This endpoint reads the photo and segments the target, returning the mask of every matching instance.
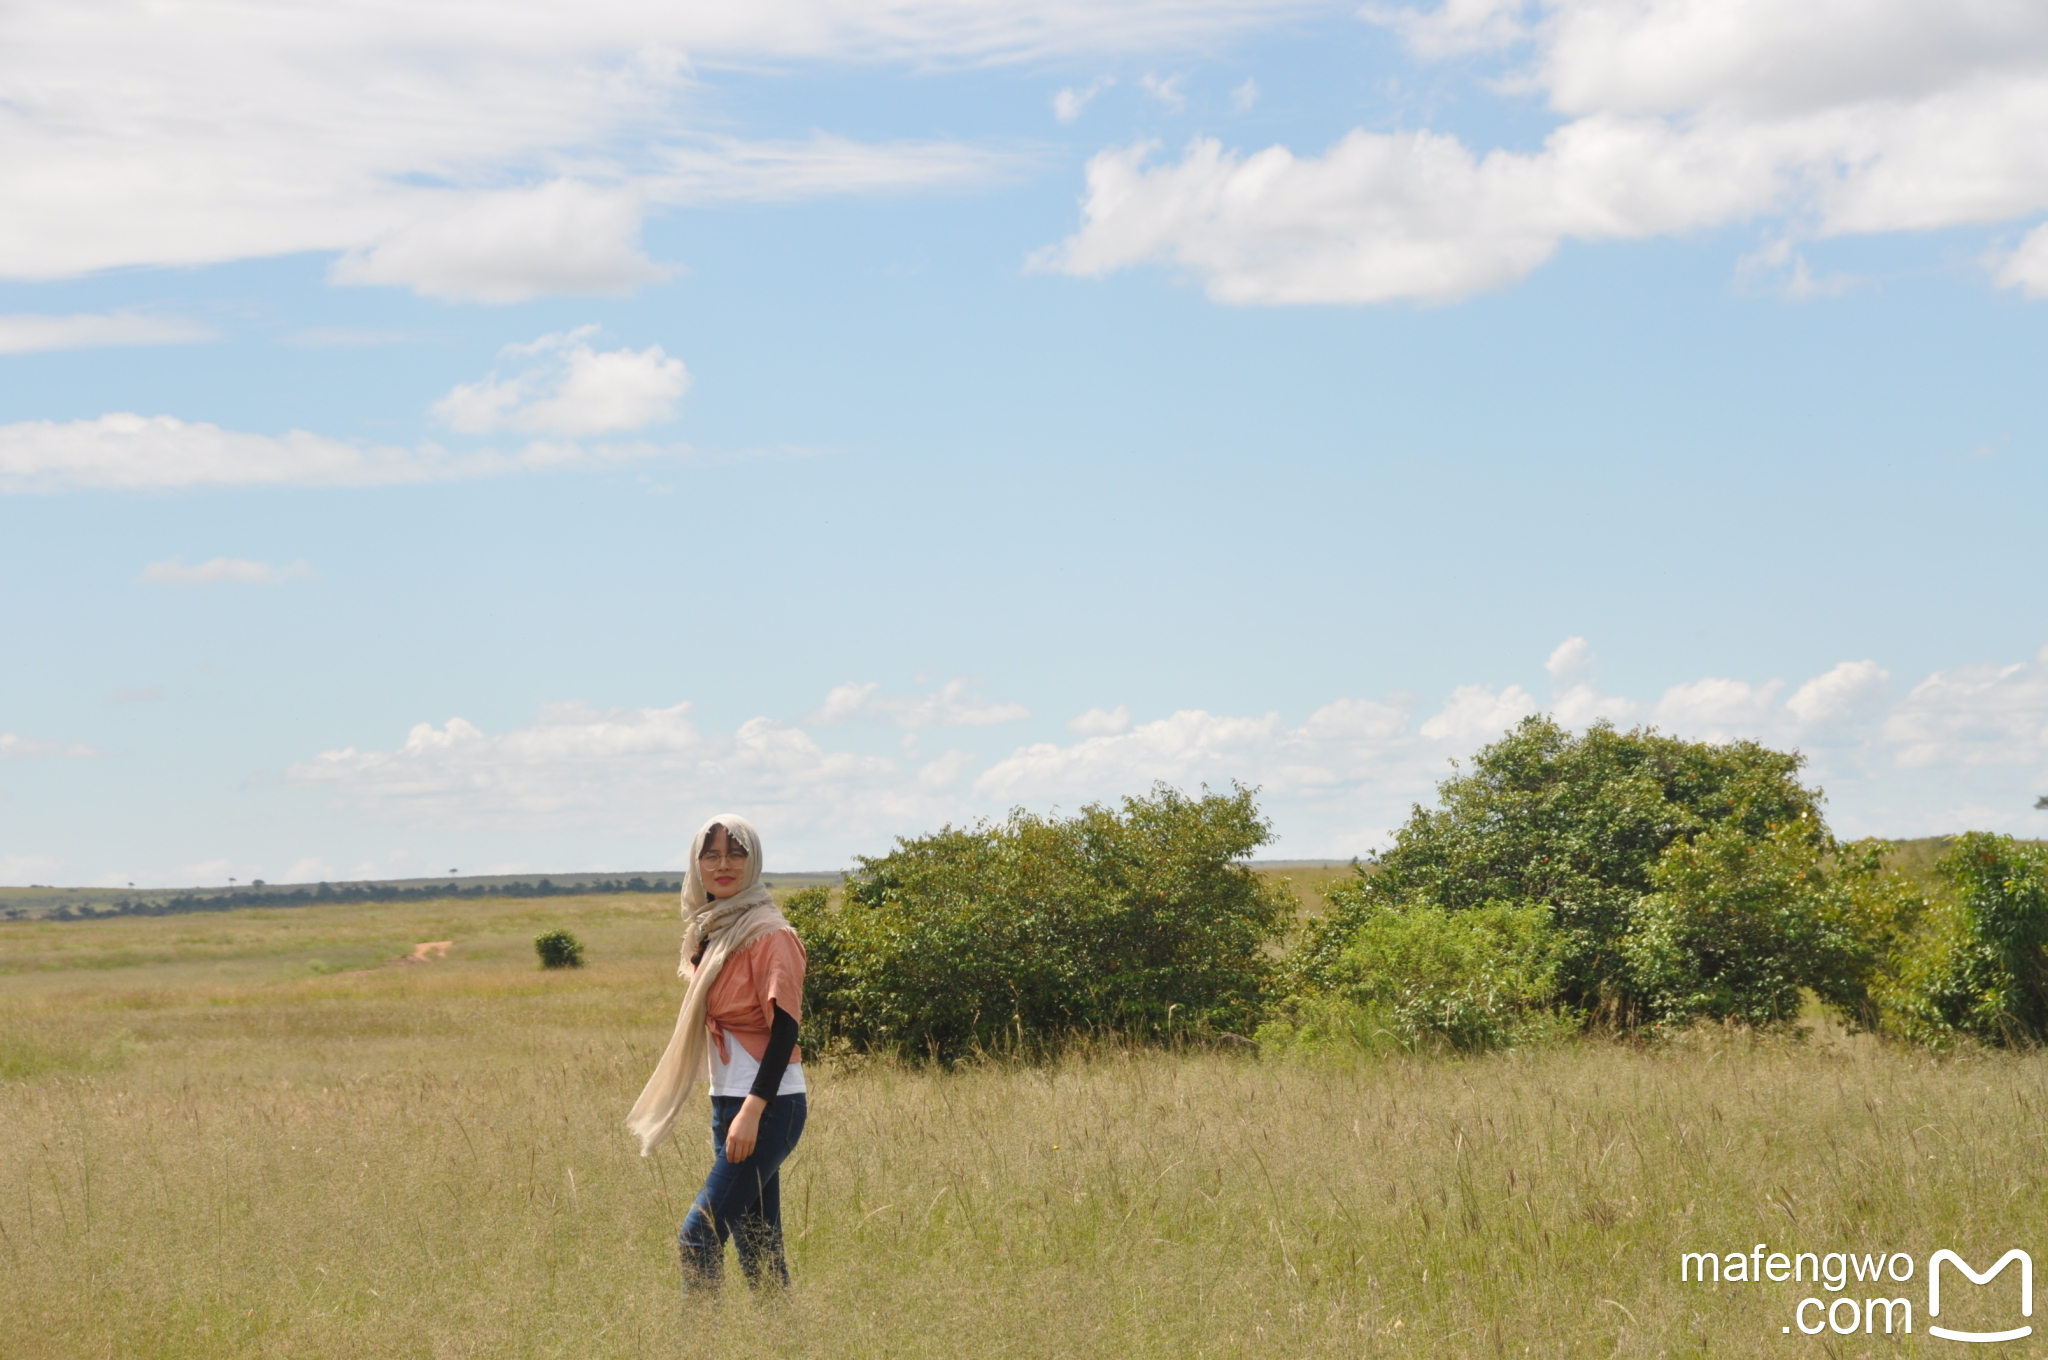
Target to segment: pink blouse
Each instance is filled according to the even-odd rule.
[[[717,1044],[721,1061],[730,1061],[725,1037],[730,1034],[757,1062],[765,1056],[773,1021],[773,1007],[777,1005],[799,1023],[802,1019],[802,994],[807,958],[803,945],[792,928],[766,933],[726,960],[707,997],[707,1022],[712,1041]],[[790,1064],[800,1064],[802,1059],[800,1047],[792,1053]]]

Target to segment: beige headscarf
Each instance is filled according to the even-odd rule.
[[[789,926],[767,888],[761,885],[762,855],[759,834],[749,820],[723,813],[707,822],[694,836],[682,889],[681,908],[686,925],[678,974],[689,982],[671,1041],[628,1116],[626,1127],[640,1139],[642,1156],[647,1156],[664,1141],[699,1079],[708,1079],[709,1040],[706,1020],[708,993],[728,958],[763,935]],[[724,900],[710,899],[699,870],[698,858],[712,829],[719,826],[748,851],[746,880],[740,892]],[[691,963],[700,941],[708,942],[701,961],[693,969]]]

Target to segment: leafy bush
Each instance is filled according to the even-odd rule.
[[[1951,891],[1929,907],[1926,923],[1903,953],[1885,998],[1888,1020],[1909,1037],[1938,1042],[1965,1036],[2002,1046],[2048,1041],[2048,847],[2021,843],[2008,836],[1972,833],[1958,837],[1934,867]]]
[[[1556,1000],[1574,1011],[1600,1013],[1625,1024],[1651,1017],[1626,941],[1637,928],[1637,905],[1659,889],[1652,872],[1669,847],[1719,828],[1742,841],[1761,841],[1773,827],[1802,823],[1822,835],[1817,793],[1797,782],[1803,758],[1745,741],[1723,745],[1682,741],[1645,728],[1621,733],[1601,722],[1577,737],[1547,717],[1531,717],[1476,755],[1469,771],[1440,784],[1437,809],[1416,808],[1394,842],[1307,931],[1289,969],[1293,989],[1305,996],[1340,984],[1343,956],[1370,916],[1385,909],[1427,906],[1455,913],[1498,904],[1541,908],[1556,936]],[[1653,986],[1668,989],[1676,978],[1661,973]]]
[[[1093,804],[1067,820],[1015,812],[1007,819],[900,841],[886,856],[860,859],[836,910],[801,893],[784,906],[810,954],[807,1006],[823,1030],[860,1048],[951,1058],[981,1048],[1029,1044],[1089,1030],[1160,1037],[1171,1030],[1248,1032],[1262,1012],[1273,968],[1269,949],[1293,915],[1292,895],[1264,883],[1241,862],[1272,836],[1248,789],[1190,798],[1162,785],[1150,797],[1125,799],[1120,810]]]
[[[1348,884],[1332,891],[1333,904],[1356,910],[1358,924],[1331,968],[1329,993],[1365,1014],[1382,1016],[1391,1033],[1407,1046],[1476,1051],[1510,1046],[1533,1018],[1544,1013],[1554,998],[1559,940],[1541,907],[1490,904],[1452,913],[1431,904],[1392,905],[1373,900],[1347,901],[1361,892],[1358,884]]]
[[[556,929],[537,935],[534,945],[543,968],[572,968],[582,966],[582,944],[566,929]]]
[[[1414,1040],[1397,1031],[1391,1005],[1380,1003],[1354,1003],[1333,995],[1291,996],[1278,1003],[1253,1036],[1262,1051],[1319,1053],[1336,1052],[1349,1056],[1359,1053],[1375,1054],[1414,1049]]]
[[[1806,987],[1852,1018],[1869,1024],[1868,977],[1899,925],[1899,910],[1907,901],[1881,867],[1881,850],[1842,851],[1813,823],[1803,818],[1754,837],[1726,824],[1669,846],[1650,872],[1656,891],[1639,901],[1623,950],[1648,1019],[1667,1026],[1706,1018],[1761,1026],[1796,1018]]]

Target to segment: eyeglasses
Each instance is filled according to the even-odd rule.
[[[723,863],[734,865],[742,865],[749,857],[748,851],[743,846],[733,846],[727,852],[703,851],[699,857],[699,864],[712,865]]]

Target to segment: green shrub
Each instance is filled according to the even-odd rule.
[[[1067,820],[1015,812],[1007,819],[902,840],[886,855],[860,860],[835,911],[822,898],[786,904],[810,954],[807,1005],[822,1030],[859,1048],[952,1058],[978,1049],[1034,1044],[1079,1032],[1115,1032],[1151,1038],[1182,1030],[1248,1033],[1262,1014],[1273,969],[1270,948],[1293,915],[1292,894],[1264,883],[1241,862],[1272,836],[1248,789],[1191,798],[1161,785],[1147,798],[1126,798],[1119,810],[1093,804]]]
[[[1905,949],[1886,995],[1888,1020],[1907,1036],[1938,1043],[1965,1036],[2003,1047],[2048,1041],[2048,847],[2021,843],[2008,836],[1972,833],[1958,837],[1934,867],[1950,890],[1929,908],[1925,924]]]
[[[1416,808],[1388,851],[1360,873],[1329,913],[1310,924],[1288,969],[1292,990],[1306,996],[1339,984],[1343,954],[1369,917],[1382,909],[1427,906],[1455,913],[1501,903],[1541,907],[1556,935],[1556,999],[1571,1011],[1601,1013],[1624,1024],[1649,1017],[1649,1009],[1624,942],[1637,930],[1637,905],[1659,889],[1652,873],[1667,848],[1719,827],[1738,839],[1761,840],[1774,827],[1803,822],[1822,835],[1817,794],[1796,780],[1803,758],[1746,741],[1722,745],[1682,741],[1645,728],[1622,733],[1601,722],[1577,737],[1548,717],[1531,717],[1474,756],[1469,771],[1440,784],[1438,808]]]
[[[535,938],[534,945],[543,968],[572,968],[582,966],[582,944],[567,930],[558,928],[543,933]]]
[[[1414,1042],[1398,1030],[1391,1005],[1380,1003],[1355,1003],[1330,994],[1304,997],[1290,997],[1278,1003],[1253,1036],[1263,1051],[1378,1055],[1413,1050]]]
[[[1360,886],[1350,883],[1332,891],[1332,905],[1353,911],[1357,925],[1329,970],[1327,992],[1367,1014],[1380,1018],[1404,1045],[1474,1051],[1511,1046],[1533,1018],[1545,1013],[1554,999],[1560,941],[1541,906],[1494,903],[1454,912],[1427,903],[1396,905],[1371,898],[1353,903]]]
[[[1797,1018],[1806,987],[1853,1020],[1869,1021],[1867,979],[1896,924],[1895,915],[1874,910],[1894,887],[1873,855],[1841,852],[1813,822],[1803,819],[1772,828],[1760,838],[1726,824],[1669,846],[1650,872],[1655,891],[1636,904],[1634,928],[1621,944],[1646,1018],[1659,1025],[1676,1026],[1703,1019],[1764,1026]]]

